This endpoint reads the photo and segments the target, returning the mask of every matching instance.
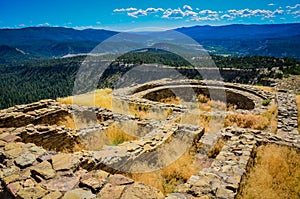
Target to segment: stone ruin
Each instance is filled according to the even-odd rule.
[[[30,104],[16,106],[0,111],[0,177],[1,183],[0,198],[47,198],[52,199],[65,198],[84,198],[88,199],[97,198],[109,199],[162,198],[172,199],[213,198],[234,199],[239,192],[249,170],[252,166],[256,148],[261,145],[272,144],[283,145],[300,149],[300,139],[298,131],[297,109],[294,95],[283,92],[273,93],[264,91],[252,86],[246,85],[208,81],[185,80],[181,81],[162,80],[120,89],[114,92],[114,111],[95,107],[62,104],[54,100],[44,100]],[[277,134],[271,133],[268,129],[264,131],[233,127],[221,128],[215,133],[204,131],[204,127],[178,122],[178,118],[190,111],[187,106],[161,103],[160,99],[179,95],[188,100],[192,99],[189,89],[198,94],[209,95],[214,92],[224,92],[227,102],[236,105],[236,112],[245,113],[260,113],[269,107],[262,106],[262,100],[270,99],[278,105]],[[160,190],[132,179],[126,174],[150,172],[167,166],[178,159],[185,151],[194,153],[196,157],[209,160],[205,167],[193,175],[184,183],[177,186],[173,193],[163,194]],[[117,145],[109,145],[104,133],[110,126],[116,124],[124,131],[137,138]],[[146,118],[128,114],[128,110],[134,108],[138,111],[149,111]],[[87,125],[77,128],[66,123],[68,119],[82,122]],[[224,143],[220,150],[215,153],[213,157],[208,157],[209,153],[214,150],[220,139]],[[223,111],[208,113],[218,117],[235,113]],[[157,112],[165,113],[158,116]]]

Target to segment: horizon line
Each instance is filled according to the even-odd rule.
[[[234,26],[232,25],[258,25],[256,26],[265,25],[283,25],[296,24],[300,24],[300,22],[292,22],[288,23],[235,23],[229,24],[209,25],[211,24],[203,25],[181,26],[167,27],[168,28],[160,27],[153,27],[149,26],[132,28],[128,29],[116,29],[107,27],[87,26],[75,26],[71,27],[65,26],[59,26],[55,25],[51,26],[36,26],[16,27],[0,27],[0,30],[18,30],[30,28],[59,28],[72,29],[81,31],[86,30],[103,30],[119,32],[144,32],[142,31],[151,32],[148,30],[144,30],[150,28],[159,29],[162,31],[172,30],[177,29],[183,28],[202,27],[208,26],[211,27]],[[150,31],[157,32],[159,31],[152,30]],[[132,31],[134,30],[140,30],[138,31]]]

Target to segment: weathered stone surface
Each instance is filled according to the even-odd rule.
[[[91,176],[83,176],[81,180],[80,181],[80,182],[82,185],[92,189],[92,190],[96,191],[100,189],[105,183],[105,180],[103,179]]]
[[[75,176],[63,176],[61,177],[57,177],[59,178],[52,179],[47,182],[43,184],[48,190],[55,191],[61,191],[63,192],[72,190],[76,186],[79,184],[79,177]]]
[[[97,199],[112,199],[110,198],[118,199],[120,198],[125,188],[124,184],[123,186],[119,186],[113,185],[109,183],[108,183],[101,189],[100,193],[97,194]]]
[[[22,154],[23,152],[24,154],[24,150],[21,148],[14,148],[16,149],[12,149],[5,152],[5,155],[9,158],[16,158]]]
[[[57,199],[61,198],[63,194],[61,192],[57,191],[53,192],[51,192],[42,198],[45,199]]]
[[[6,186],[6,189],[15,197],[17,197],[17,192],[20,190],[21,186],[19,182],[13,182],[15,183],[11,183]]]
[[[154,188],[146,185],[142,183],[134,183],[134,184],[127,187],[126,188],[123,193],[121,197],[121,199],[159,199],[163,199],[164,197],[163,193],[157,189]]]
[[[4,147],[7,143],[5,141],[1,140],[0,141],[0,147]]]
[[[11,143],[7,143],[4,148],[5,151],[8,151],[13,149],[20,148],[22,145],[22,143],[19,143],[13,142]]]
[[[23,187],[34,187],[36,183],[35,182],[35,181],[31,179],[26,179],[28,180],[24,180],[26,181],[22,183]]]
[[[54,169],[53,169],[51,164],[47,161],[43,161],[43,162],[36,165],[31,168],[32,172],[41,176],[45,179],[47,180],[52,178],[55,177],[56,173]]]
[[[37,156],[43,155],[46,151],[46,150],[41,147],[35,146],[32,147],[28,150]]]
[[[79,189],[76,189],[66,192],[64,196],[63,195],[63,199],[92,199],[96,198],[96,195],[91,192],[90,190]]]
[[[80,162],[78,158],[71,154],[67,154],[61,153],[56,155],[51,158],[52,159],[52,163],[53,167],[56,171],[65,170],[74,170],[78,167]]]
[[[119,174],[114,174],[116,175],[113,175],[108,178],[108,182],[109,182],[113,185],[125,185],[134,183],[135,182],[131,179]]]
[[[12,135],[10,134],[0,139],[6,142],[21,141],[21,138],[18,136]]]
[[[15,159],[15,163],[16,165],[21,167],[23,168],[31,165],[35,162],[36,158],[35,155],[34,155],[31,153],[27,152],[20,155],[20,156]]]
[[[41,155],[36,159],[40,162],[41,162],[45,160],[50,161],[53,156],[59,154],[57,152],[53,151],[50,151],[46,152]]]
[[[178,193],[171,193],[173,194],[168,194],[165,199],[187,199],[187,198],[184,194]]]
[[[15,182],[20,179],[20,176],[16,174],[13,174],[8,176],[4,178],[3,179],[4,183],[7,185],[13,182]]]
[[[216,197],[219,199],[230,199],[230,198],[234,199],[235,195],[233,191],[222,187],[221,187],[217,190],[216,195]]]
[[[18,174],[20,170],[20,168],[15,166],[10,166],[12,167],[2,169],[2,177],[4,177],[14,174]]]
[[[38,186],[36,187],[30,188],[26,188],[20,189],[17,193],[18,197],[24,199],[38,199],[42,197],[47,194],[47,191],[44,189]]]

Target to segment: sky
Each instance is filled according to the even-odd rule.
[[[83,29],[91,28],[123,31],[146,30],[159,30],[180,27],[187,27],[197,25],[216,25],[239,24],[257,24],[300,23],[300,0],[237,0],[180,0],[109,0],[105,1],[99,0],[55,0],[45,1],[39,0],[0,0],[0,28],[19,28],[35,26],[56,26]]]

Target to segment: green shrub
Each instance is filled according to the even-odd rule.
[[[265,99],[267,100],[263,100],[262,103],[263,106],[268,106],[270,104],[271,100],[269,99]]]

